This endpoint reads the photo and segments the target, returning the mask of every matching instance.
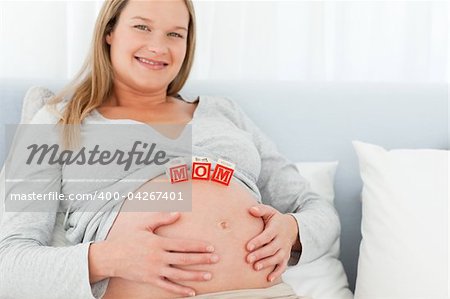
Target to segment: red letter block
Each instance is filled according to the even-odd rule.
[[[188,168],[186,162],[181,158],[177,158],[169,161],[167,165],[166,174],[170,177],[171,181],[171,183],[175,183],[185,181],[189,180],[188,179]]]
[[[211,162],[207,157],[193,157],[192,170],[192,179],[203,180],[209,180],[210,178]]]
[[[211,180],[225,185],[228,186],[231,180],[232,176],[234,172],[235,164],[232,163],[224,160],[219,159],[217,163],[211,179]]]

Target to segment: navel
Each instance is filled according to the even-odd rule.
[[[230,225],[228,221],[224,220],[223,220],[219,222],[218,225],[221,229],[226,230],[230,229]]]

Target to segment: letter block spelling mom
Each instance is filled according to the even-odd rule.
[[[209,180],[210,178],[211,162],[207,157],[198,157],[194,156],[192,160],[192,179],[205,180]]]
[[[169,160],[166,170],[171,180],[171,183],[175,183],[185,181],[189,180],[188,179],[188,168],[186,162],[181,158],[177,158],[170,161]]]
[[[235,164],[232,163],[224,160],[219,159],[216,164],[216,166],[212,176],[211,181],[214,181],[225,185],[228,186],[231,180],[232,176],[234,172]]]

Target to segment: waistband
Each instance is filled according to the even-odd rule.
[[[223,299],[283,299],[311,299],[313,298],[299,296],[295,293],[291,286],[286,283],[282,282],[267,288],[243,289],[209,293],[205,294],[201,294],[193,297],[182,297],[182,299],[193,298]]]

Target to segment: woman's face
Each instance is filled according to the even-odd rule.
[[[110,46],[110,55],[116,81],[143,92],[147,91],[166,90],[168,85],[177,75],[182,65],[186,53],[189,18],[189,13],[183,0],[130,0],[121,13],[114,30],[106,37],[106,41]]]

